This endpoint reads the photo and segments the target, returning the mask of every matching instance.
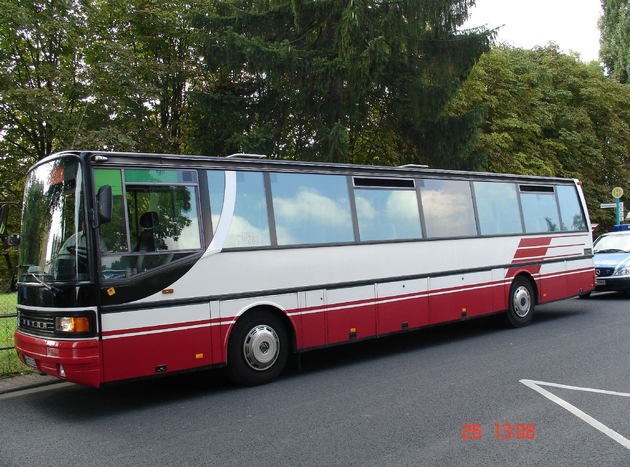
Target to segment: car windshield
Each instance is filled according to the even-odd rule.
[[[628,235],[605,235],[598,238],[594,245],[594,253],[626,253],[630,252],[630,234]]]
[[[25,185],[21,243],[20,250],[21,282],[37,282],[47,286],[49,281],[75,281],[88,279],[87,245],[85,233],[84,193],[82,171],[79,160],[73,157],[64,157],[37,166],[28,173]]]

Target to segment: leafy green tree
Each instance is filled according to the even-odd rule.
[[[192,42],[192,31],[188,18],[192,3],[184,0],[92,0],[88,22],[93,35],[87,55],[93,100],[90,105],[97,110],[91,114],[92,122],[88,124],[82,139],[92,147],[131,151],[178,152],[185,146],[185,119],[187,108],[187,94],[198,80],[203,80],[204,71],[199,68]],[[204,1],[197,1],[195,7],[204,8]],[[99,120],[107,125],[98,125]]]
[[[264,1],[230,0],[216,3],[215,9],[197,15],[198,41],[211,78],[204,92],[193,93],[192,120],[198,123],[196,137],[191,144],[202,152],[218,154],[244,151],[272,154],[278,157],[342,162],[423,163],[445,167],[467,167],[476,163],[458,157],[475,135],[475,112],[448,116],[442,111],[482,52],[488,49],[492,33],[484,31],[455,32],[466,19],[471,0],[397,1],[350,0],[284,0]]]
[[[10,170],[23,169],[24,162],[32,162],[50,154],[60,140],[71,140],[81,116],[81,102],[86,96],[83,77],[85,69],[81,60],[85,29],[85,11],[79,2],[44,0],[1,0],[0,5],[0,120],[1,130],[0,147]]]
[[[600,57],[604,64],[610,77],[622,83],[628,83],[630,72],[630,3],[626,0],[601,0],[603,10],[603,14],[599,21],[599,27],[601,32],[600,41]]]
[[[478,143],[472,153],[480,158],[487,157],[487,171],[579,178],[583,182],[592,221],[610,227],[614,221],[612,212],[599,209],[599,204],[612,201],[610,193],[614,185],[629,189],[630,169],[628,158],[630,153],[630,88],[607,79],[598,63],[584,64],[574,56],[560,53],[556,46],[527,50],[504,47],[495,48],[483,56],[473,70],[450,110],[459,113],[485,105],[485,117]]]
[[[190,3],[183,0],[114,0],[106,2],[99,0],[0,0],[0,163],[0,197],[4,200],[20,200],[25,171],[34,162],[60,149],[82,149],[176,152],[185,147],[186,94],[197,82],[204,80],[204,70],[200,68],[191,43],[191,29],[188,20]],[[194,4],[201,9],[203,0]]]

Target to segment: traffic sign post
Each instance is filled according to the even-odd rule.
[[[613,209],[617,208],[617,204],[615,203],[601,203],[600,206],[601,209]],[[624,219],[624,215],[625,211],[624,202],[620,202],[619,205],[620,219]]]
[[[615,198],[616,202],[616,225],[620,225],[621,223],[620,203],[620,199],[623,195],[623,189],[620,187],[617,187],[613,188],[612,193],[613,198]]]

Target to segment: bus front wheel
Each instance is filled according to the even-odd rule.
[[[508,307],[506,318],[506,323],[513,327],[520,327],[528,325],[532,321],[535,305],[535,296],[532,284],[529,280],[523,277],[517,277],[512,284],[510,291]]]
[[[285,367],[289,354],[287,331],[281,320],[271,312],[264,310],[258,310],[246,314],[237,321],[231,333],[228,345],[228,370],[231,377],[237,383],[247,385],[256,385],[268,383],[276,379]]]

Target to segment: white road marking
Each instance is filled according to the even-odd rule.
[[[593,427],[606,435],[626,448],[630,450],[630,440],[618,433],[576,407],[539,386],[547,386],[565,389],[590,392],[601,394],[612,395],[624,397],[630,397],[630,394],[618,392],[570,386],[554,383],[550,383],[523,379],[520,382],[530,388],[567,410]]]

